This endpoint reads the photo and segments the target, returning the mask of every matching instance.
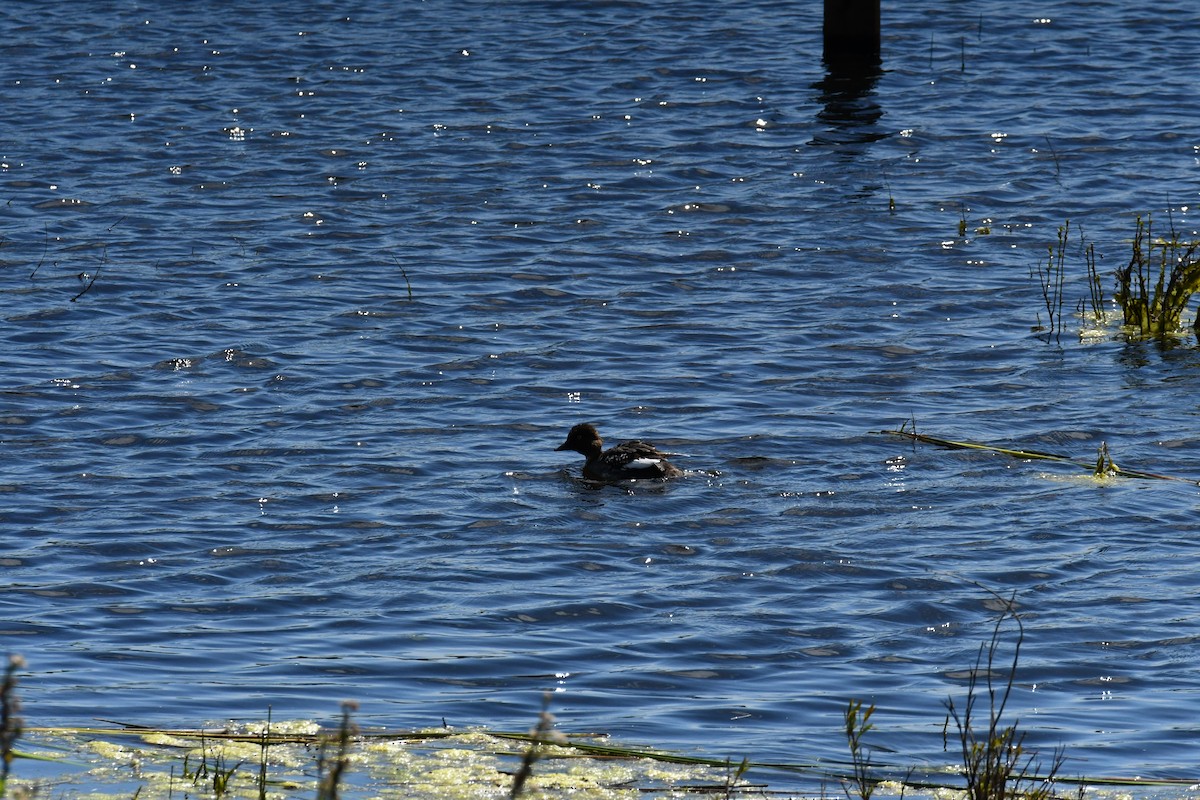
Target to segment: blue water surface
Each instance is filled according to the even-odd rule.
[[[978,451],[945,450],[878,433],[907,423],[928,434],[1094,459],[1103,441],[1120,466],[1198,479],[1200,359],[1191,330],[1167,341],[1139,341],[1075,308],[1088,293],[1082,242],[1095,242],[1105,293],[1128,255],[1136,214],[1151,214],[1155,231],[1195,235],[1200,174],[1195,6],[1178,0],[1144,8],[1117,1],[885,4],[882,71],[829,76],[821,59],[820,2],[513,2],[154,4],[113,2],[7,4],[0,12],[0,185],[0,602],[3,648],[29,660],[21,685],[28,724],[86,724],[96,718],[169,726],[266,716],[332,718],[341,699],[359,699],[364,725],[528,728],[549,691],[560,727],[712,757],[808,763],[845,759],[842,713],[852,697],[873,704],[878,764],[935,771],[957,759],[941,742],[947,697],[964,698],[969,672],[1011,597],[1025,627],[1010,707],[1037,748],[1065,747],[1067,775],[1194,778],[1200,698],[1195,482],[1092,479],[1084,469]],[[666,485],[597,488],[581,481],[579,457],[553,450],[577,422],[593,421],[610,441],[642,437],[676,453],[688,476]],[[1068,220],[1062,331],[1049,316],[1038,275]],[[1002,626],[999,663],[1007,669],[1019,634],[1011,619]],[[770,774],[772,785],[804,785],[804,775]]]

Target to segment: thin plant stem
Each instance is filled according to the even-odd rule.
[[[10,655],[0,686],[0,799],[5,796],[8,781],[11,771],[15,743],[23,732],[23,721],[20,715],[20,702],[16,693],[17,681],[17,672],[25,667],[24,658],[19,655]]]
[[[349,764],[349,752],[354,736],[359,732],[352,720],[352,713],[358,710],[358,703],[346,700],[342,704],[342,717],[334,743],[337,747],[337,755],[326,772],[325,750],[327,743],[323,741],[318,767],[321,777],[318,784],[317,800],[338,800],[340,782]]]
[[[862,743],[863,736],[875,727],[870,721],[876,707],[871,705],[864,710],[861,701],[851,700],[844,714],[845,734],[851,755],[853,787],[861,800],[870,800],[878,782],[868,777],[871,765],[870,756],[865,750]],[[843,781],[843,790],[849,800],[853,800],[847,781]]]
[[[530,744],[514,777],[509,796],[511,800],[516,800],[523,792],[528,781],[533,773],[533,767],[540,756],[540,749],[544,744],[554,741],[553,728],[555,721],[553,716],[549,712],[550,696],[548,692],[543,698],[543,708],[539,715],[539,721],[530,734]]]
[[[1015,594],[1006,599],[992,592],[1004,605],[989,640],[981,644],[968,680],[966,697],[961,708],[952,697],[946,701],[947,713],[943,728],[943,743],[948,750],[951,729],[957,735],[967,793],[969,800],[1009,800],[1020,797],[1030,800],[1049,800],[1053,797],[1054,781],[1064,761],[1063,749],[1056,749],[1048,771],[1042,774],[1036,751],[1028,751],[1024,744],[1025,736],[1016,719],[1006,724],[1005,713],[1014,688],[1017,667],[1025,634],[1023,623],[1015,609]],[[1001,646],[1003,626],[1006,620],[1013,620],[1017,629],[1012,656],[1006,675],[1001,681],[996,662]],[[985,695],[987,700],[986,719],[980,720],[979,700]]]

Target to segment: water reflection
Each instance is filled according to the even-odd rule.
[[[823,107],[816,117],[826,126],[814,136],[810,145],[842,147],[848,154],[857,154],[858,147],[843,148],[847,145],[867,144],[888,137],[888,132],[880,129],[877,123],[884,113],[876,100],[875,88],[882,71],[878,63],[869,62],[832,62],[825,78],[812,86],[819,91],[817,98]]]

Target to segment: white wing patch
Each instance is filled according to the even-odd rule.
[[[635,458],[623,466],[628,469],[641,470],[654,468],[661,464],[662,459],[652,458]]]

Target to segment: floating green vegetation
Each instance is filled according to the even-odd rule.
[[[0,753],[5,764],[0,798],[80,798],[84,800],[152,800],[178,797],[283,799],[394,798],[408,800],[498,800],[504,797],[569,797],[585,800],[633,800],[637,798],[679,798],[707,793],[729,798],[736,791],[762,788],[738,783],[749,762],[732,774],[726,761],[605,745],[597,734],[566,735],[553,730],[554,719],[546,710],[531,733],[457,731],[445,728],[419,731],[363,730],[351,719],[357,705],[344,703],[339,725],[330,731],[311,721],[249,723],[205,729],[158,729],[143,726],[28,728],[19,723],[15,676],[25,663],[17,656],[11,657],[0,692]],[[16,757],[28,762],[29,777],[10,777],[8,767]],[[14,746],[19,736],[29,749],[18,751]]]
[[[953,440],[917,433],[915,429],[915,423],[904,422],[900,429],[882,430],[880,434],[903,437],[913,441],[949,449],[965,449],[991,452],[1021,460],[1057,462],[1088,470],[1095,478],[1128,478],[1179,481],[1196,484],[1200,482],[1193,479],[1122,468],[1113,461],[1106,443],[1101,441],[1095,461],[1074,458],[1066,455],[1021,449],[1007,448],[991,444]]]
[[[1081,798],[1084,787],[1187,787],[1196,781],[1094,777],[1067,779],[1056,776],[1064,755],[1056,749],[1050,770],[1043,773],[1016,722],[1001,724],[1002,705],[994,694],[1012,692],[1015,652],[1009,678],[994,684],[990,666],[999,646],[996,632],[975,666],[963,712],[950,700],[943,735],[954,725],[963,744],[964,765],[918,770],[872,761],[861,738],[874,729],[873,709],[853,700],[846,716],[852,762],[792,763],[736,762],[606,744],[597,734],[564,735],[542,726],[530,733],[434,730],[408,732],[362,729],[344,722],[337,730],[327,730],[310,721],[253,723],[213,729],[156,729],[136,727],[26,729],[29,746],[38,749],[18,755],[46,761],[39,775],[10,780],[7,797],[82,800],[153,800],[179,798],[247,799],[340,798],[359,800],[481,800],[571,798],[575,800],[672,800],[702,796],[726,799],[799,796],[746,778],[748,772],[807,775],[827,799],[826,787],[840,785],[848,800],[889,795],[976,800],[1049,800],[1054,784],[1073,784]],[[320,751],[334,752],[343,769],[336,771]],[[989,703],[986,715],[975,711],[980,697]]]
[[[404,798],[408,800],[498,800],[504,797],[570,796],[584,800],[631,800],[635,798],[673,798],[705,793],[726,796],[729,784],[724,762],[701,759],[675,759],[665,754],[595,744],[589,748],[583,740],[598,740],[597,735],[557,736],[561,745],[537,734],[442,730],[412,731],[359,730],[354,726],[325,730],[309,720],[285,723],[252,723],[217,729],[79,728],[36,728],[27,730],[27,744],[42,756],[54,755],[54,764],[37,769],[41,776],[11,781],[9,797],[138,798],[202,797],[217,798]],[[528,762],[528,750],[537,747],[537,758]]]
[[[965,238],[970,230],[976,235],[981,236],[991,235],[992,231],[991,225],[992,221],[991,219],[982,220],[980,224],[972,229],[970,229],[967,217],[967,211],[969,210],[965,204],[960,204],[960,210],[959,219],[957,227],[957,237],[961,239]]]

